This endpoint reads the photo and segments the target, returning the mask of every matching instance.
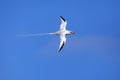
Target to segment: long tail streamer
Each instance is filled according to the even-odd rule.
[[[43,33],[41,34],[23,34],[17,35],[15,36],[27,37],[34,36],[38,36],[50,34],[51,35],[55,33]]]

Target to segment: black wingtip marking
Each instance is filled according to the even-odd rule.
[[[64,21],[66,21],[61,15],[60,18]]]
[[[64,45],[64,41],[60,49],[59,48],[59,53],[61,51]]]

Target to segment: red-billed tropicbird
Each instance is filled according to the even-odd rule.
[[[32,36],[38,36],[42,35],[49,34],[59,35],[60,37],[60,44],[58,50],[58,52],[60,52],[65,44],[66,42],[66,35],[74,34],[76,33],[69,30],[66,30],[67,21],[61,16],[60,15],[61,22],[60,29],[57,31],[52,33],[48,33],[38,34],[33,34],[23,35],[21,35],[25,37]]]

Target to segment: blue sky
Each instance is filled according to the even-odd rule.
[[[53,0],[21,0],[17,1],[11,0],[12,1],[6,0],[1,0],[0,3],[0,36],[1,34],[0,43],[0,80],[120,80],[120,35],[120,5],[120,1],[118,0],[59,0],[61,1]],[[67,42],[62,51],[59,54],[57,51],[59,44],[59,36],[54,36],[48,35],[36,37],[21,37],[15,35],[23,34],[44,33],[49,32],[53,32],[59,29],[60,21],[59,16],[63,16],[67,21],[68,23],[66,28],[73,31],[77,33],[67,37]]]

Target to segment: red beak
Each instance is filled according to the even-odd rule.
[[[70,32],[71,34],[75,34],[75,32]]]

